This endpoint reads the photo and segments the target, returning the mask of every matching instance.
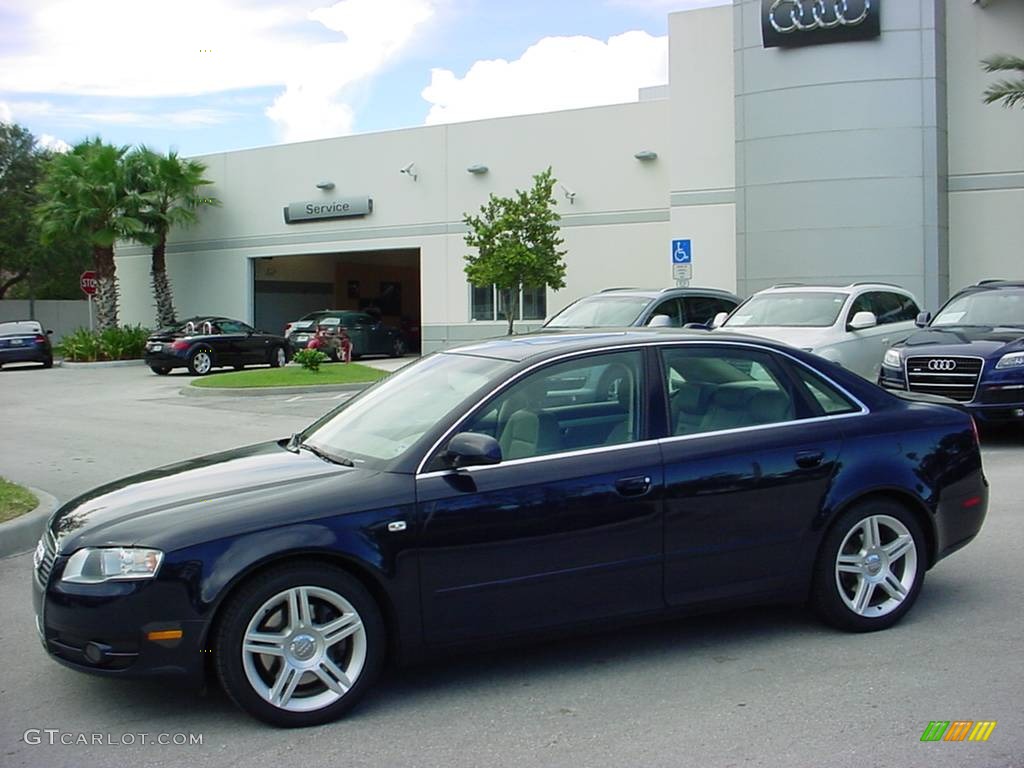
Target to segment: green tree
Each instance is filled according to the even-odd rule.
[[[52,156],[47,163],[45,177],[39,186],[42,202],[36,210],[45,245],[68,236],[80,236],[87,240],[91,248],[98,283],[96,297],[97,325],[100,331],[118,326],[118,293],[114,257],[115,240],[133,237],[142,227],[142,223],[128,213],[129,203],[124,159],[129,148],[105,144],[98,138],[80,142],[69,152]]]
[[[533,177],[533,187],[527,191],[517,190],[512,197],[498,197],[491,193],[487,203],[481,207],[479,215],[464,214],[463,221],[470,230],[465,236],[465,244],[478,250],[464,256],[465,272],[470,283],[478,287],[495,286],[504,293],[509,336],[514,332],[514,321],[518,311],[519,297],[523,287],[539,288],[546,286],[557,290],[564,287],[566,267],[563,258],[565,251],[558,248],[564,242],[559,233],[560,215],[553,209],[557,202],[551,193],[556,182],[550,167]]]
[[[986,104],[1002,101],[1004,107],[1010,108],[1020,103],[1024,104],[1024,58],[1001,54],[982,60],[982,65],[986,72],[1008,72],[1015,73],[1018,77],[998,81],[987,88],[984,94],[984,100]]]
[[[127,156],[128,184],[132,194],[130,200],[131,214],[141,222],[144,228],[132,237],[152,248],[151,277],[158,328],[176,323],[172,291],[166,268],[166,246],[168,235],[172,227],[189,227],[197,221],[197,209],[204,205],[217,206],[221,203],[210,195],[199,196],[200,187],[213,183],[202,176],[207,167],[199,161],[182,159],[173,150],[165,156],[142,146]]]

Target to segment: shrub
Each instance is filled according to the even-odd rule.
[[[295,353],[293,357],[294,361],[299,363],[305,369],[310,370],[315,372],[319,371],[320,365],[329,359],[328,356],[316,349],[302,349]]]
[[[88,362],[108,360],[138,359],[143,356],[146,340],[150,332],[146,328],[139,326],[124,326],[101,331],[90,331],[84,328],[80,328],[63,338],[57,349],[67,360],[75,362]]]

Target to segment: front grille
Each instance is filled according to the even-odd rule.
[[[56,539],[48,527],[47,527],[41,540],[43,547],[43,554],[36,568],[37,577],[42,585],[46,586],[56,558]]]
[[[906,362],[908,390],[944,396],[962,402],[969,402],[974,399],[983,364],[982,358],[955,356],[920,356],[908,358]]]

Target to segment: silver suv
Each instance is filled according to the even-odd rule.
[[[890,346],[903,341],[915,330],[915,320],[920,310],[914,295],[899,286],[883,283],[858,282],[845,286],[812,286],[797,284],[782,284],[755,293],[726,317],[721,314],[714,319],[713,327],[732,332],[748,333],[780,341],[824,357],[872,381],[877,380],[883,357]]]
[[[656,325],[660,326],[679,327],[690,323],[707,324],[720,312],[728,313],[738,305],[739,299],[733,294],[720,289],[689,287],[673,287],[662,289],[610,288],[571,303],[544,323],[543,329],[548,330]]]

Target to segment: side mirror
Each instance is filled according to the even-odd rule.
[[[501,447],[493,437],[484,434],[468,432],[464,432],[455,435],[450,441],[447,448],[446,456],[451,467],[457,469],[472,466],[498,464],[502,459]]]
[[[46,335],[53,335],[54,331],[51,329],[47,329],[45,332]]]
[[[711,322],[710,327],[712,329],[716,329],[722,326],[725,322],[728,316],[727,312],[718,312],[714,317]]]
[[[672,318],[670,316],[663,314],[656,314],[649,319],[647,326],[652,328],[669,327],[673,326]]]
[[[915,322],[916,326],[921,328],[925,327],[931,322],[932,316],[930,312],[926,311],[921,311],[917,316]]]
[[[868,329],[877,326],[877,319],[874,313],[869,311],[860,311],[854,315],[849,324],[849,329],[854,331]]]

